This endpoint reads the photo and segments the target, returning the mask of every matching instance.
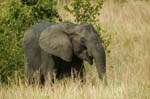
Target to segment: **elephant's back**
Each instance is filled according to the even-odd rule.
[[[42,31],[51,25],[52,25],[52,24],[48,22],[43,20],[43,21],[40,22],[32,26],[25,32],[24,37],[24,46],[27,46],[31,44],[34,45],[38,44],[38,40],[40,35]]]

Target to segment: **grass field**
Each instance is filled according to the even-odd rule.
[[[45,85],[45,87],[41,88],[37,86],[32,87],[21,84],[21,81],[18,82],[18,84],[10,84],[10,86],[0,86],[0,99],[150,99],[150,2],[139,1],[133,2],[132,0],[124,4],[120,4],[114,3],[108,1],[104,3],[103,9],[101,11],[101,15],[98,17],[100,21],[102,28],[107,31],[106,33],[112,37],[112,41],[109,47],[111,53],[107,55],[107,70],[108,86],[106,87],[102,85],[99,82],[96,71],[95,66],[90,66],[86,63],[86,69],[87,73],[86,74],[87,82],[84,86],[78,81],[74,81],[71,79],[67,79],[57,82],[53,86]],[[63,19],[69,20],[73,20],[72,16],[61,9],[60,11],[59,11]]]

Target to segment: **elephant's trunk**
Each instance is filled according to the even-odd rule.
[[[105,51],[103,45],[99,43],[95,44],[97,45],[93,45],[96,47],[93,47],[92,55],[95,61],[96,67],[98,74],[98,75],[100,79],[100,80],[104,81],[105,84],[107,84],[106,77],[106,60]]]

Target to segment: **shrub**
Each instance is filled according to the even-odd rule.
[[[21,0],[22,4],[29,5],[29,6],[37,4],[37,2],[40,0]]]
[[[26,29],[32,25],[43,19],[53,22],[60,18],[57,12],[56,7],[56,2],[53,1],[55,0],[40,0],[37,4],[30,6],[22,4],[20,0],[13,0],[11,1],[7,1],[8,11],[7,11],[5,16],[0,19],[0,25],[1,23],[0,30],[0,83],[7,83],[10,81],[14,80],[15,74],[17,72],[21,78],[24,78],[23,74],[24,66],[24,59],[22,46],[23,36]]]

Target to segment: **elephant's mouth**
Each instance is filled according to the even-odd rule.
[[[81,53],[83,54],[79,54],[81,55],[80,59],[81,58],[86,61],[91,65],[93,64],[93,57],[88,54],[87,50],[85,50]]]
[[[93,57],[88,55],[87,51],[83,51],[80,53],[75,53],[76,56],[82,60],[83,60],[87,61],[91,66],[93,63]]]
[[[93,57],[89,56],[88,56],[86,60],[91,66],[93,63]]]

